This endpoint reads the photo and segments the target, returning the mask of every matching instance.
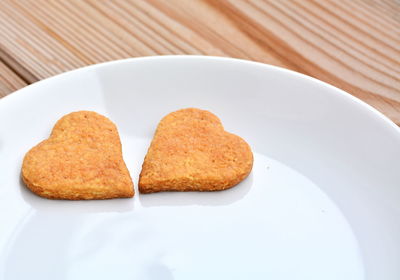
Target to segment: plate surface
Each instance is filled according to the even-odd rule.
[[[334,87],[300,74],[268,65],[226,58],[187,56],[168,56],[131,59],[91,66],[63,74],[31,85],[5,98],[0,101],[0,279],[291,279],[387,279],[400,280],[400,131],[395,125],[371,107]],[[134,181],[136,192],[135,198],[100,201],[54,201],[37,197],[26,189],[20,179],[20,169],[23,156],[33,146],[48,136],[55,122],[63,115],[76,110],[93,110],[110,118],[118,126],[123,147],[124,158]],[[240,135],[249,142],[255,155],[254,169],[248,179],[230,190],[212,193],[164,193],[141,195],[137,192],[137,181],[143,159],[158,121],[169,112],[185,107],[195,107],[209,110],[220,117],[227,131]]]

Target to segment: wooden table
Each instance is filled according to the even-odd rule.
[[[263,62],[288,68],[318,78],[344,90],[372,105],[400,125],[400,2],[396,0],[288,0],[250,1],[236,0],[226,1],[212,0],[208,1],[190,0],[118,0],[112,1],[100,0],[0,0],[0,98],[27,85],[62,72],[91,64],[130,57],[172,54],[196,54],[233,57]]]

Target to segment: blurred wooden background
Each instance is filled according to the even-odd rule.
[[[248,1],[240,0],[223,1],[215,0],[120,0],[108,1],[86,0],[0,0],[0,98],[27,85],[62,72],[95,63],[118,59],[141,56],[173,54],[195,54],[225,56],[252,60],[285,67],[320,79],[338,87],[369,103],[400,125],[400,2],[396,0],[255,0]]]

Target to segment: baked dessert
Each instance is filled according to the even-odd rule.
[[[150,193],[164,191],[216,191],[228,189],[236,185],[248,176],[251,171],[253,163],[253,155],[249,145],[240,137],[225,131],[218,117],[208,111],[192,108],[188,108],[171,113],[164,117],[160,122],[157,128],[153,139],[144,160],[139,180],[139,192],[144,193]]]
[[[94,112],[86,111],[78,111],[64,116],[56,123],[49,138],[43,141],[33,148],[25,155],[22,166],[22,179],[31,191],[40,196],[53,199],[82,200],[130,197],[134,195],[133,184],[128,170],[123,160],[121,143],[116,126],[107,118]]]

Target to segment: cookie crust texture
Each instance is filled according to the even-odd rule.
[[[120,138],[116,126],[107,118],[97,113],[89,111],[79,111],[64,115],[55,125],[49,138],[41,142],[33,148],[25,155],[22,166],[22,178],[28,188],[37,195],[47,198],[54,199],[79,200],[102,199],[133,197],[134,191],[132,180],[123,158]]]
[[[159,123],[143,164],[139,180],[139,192],[144,193],[149,193],[165,191],[218,191],[230,188],[238,184],[248,176],[253,166],[253,156],[250,146],[240,137],[225,131],[218,117],[208,111],[192,108],[188,108],[171,113],[164,117]]]

